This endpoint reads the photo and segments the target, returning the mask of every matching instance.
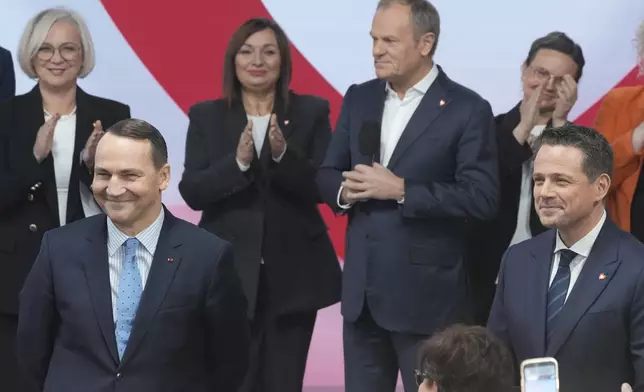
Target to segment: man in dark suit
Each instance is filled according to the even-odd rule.
[[[438,329],[454,323],[472,321],[464,262],[466,219],[489,219],[497,212],[498,194],[498,172],[491,106],[477,94],[454,82],[432,60],[439,32],[439,17],[435,8],[426,0],[384,1],[379,3],[372,25],[373,51],[378,79],[350,87],[345,95],[341,114],[325,160],[318,174],[318,182],[323,199],[337,212],[349,214],[346,257],[343,275],[342,310],[344,318],[345,391],[394,391],[399,369],[407,392],[416,389],[414,370],[418,343]]]
[[[13,97],[15,94],[16,83],[15,78],[15,74],[11,52],[0,46],[0,101]]]
[[[505,341],[512,350],[518,364],[525,359],[548,356],[558,359],[561,391],[601,392],[619,389],[623,382],[631,383],[636,391],[644,391],[644,246],[630,234],[621,230],[607,217],[603,201],[610,187],[613,164],[612,150],[606,139],[594,130],[579,126],[567,125],[563,127],[545,130],[538,141],[533,175],[535,203],[542,225],[553,229],[509,248],[504,258],[497,291],[489,322],[489,328]]]
[[[124,120],[110,127],[97,146],[93,187],[95,197],[107,215],[98,215],[46,232],[39,255],[21,293],[17,342],[19,362],[38,389],[43,391],[90,392],[125,391],[139,392],[178,391],[223,392],[236,391],[243,379],[247,368],[249,336],[245,299],[234,269],[232,251],[229,244],[209,233],[175,217],[162,207],[161,194],[168,186],[170,175],[165,141],[157,129],[141,120]]]
[[[581,78],[585,62],[581,47],[564,33],[553,32],[534,41],[522,66],[523,99],[510,111],[495,117],[501,187],[500,208],[499,213],[493,220],[472,222],[468,243],[468,265],[475,310],[475,322],[483,326],[487,321],[496,288],[496,279],[503,254],[509,246],[525,240],[546,230],[540,223],[532,202],[531,159],[533,155],[532,142],[545,128],[562,126],[568,122],[568,116],[577,98],[577,83]]]

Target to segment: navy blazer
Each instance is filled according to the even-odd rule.
[[[629,382],[636,391],[644,391],[644,246],[630,234],[621,230],[607,218],[559,317],[557,328],[548,347],[545,339],[547,298],[556,230],[550,230],[538,236],[511,247],[504,256],[496,296],[487,326],[510,346],[518,365],[525,359],[547,356],[557,358],[560,369],[560,391],[601,392],[619,389],[622,383]]]
[[[349,218],[345,262],[343,275],[342,310],[345,320],[354,321],[360,316],[365,298],[372,316],[380,326],[392,331],[427,334],[455,322],[471,321],[471,308],[464,265],[466,220],[470,218],[486,219],[494,216],[498,210],[499,184],[493,113],[489,103],[474,92],[452,81],[439,67],[439,75],[426,93],[402,134],[388,164],[388,169],[405,180],[405,202],[371,200],[355,204],[347,213]],[[372,156],[361,156],[358,137],[364,122],[371,121],[381,122],[386,94],[384,81],[372,80],[360,85],[352,85],[345,95],[341,112],[326,158],[318,173],[318,182],[322,198],[334,211],[341,213],[337,200],[343,171],[351,170],[356,164],[371,164]]]
[[[246,373],[249,348],[249,331],[246,316],[246,302],[234,267],[231,245],[213,235],[166,212],[164,223],[128,344],[122,360],[118,357],[116,343],[108,265],[106,216],[99,215],[84,219],[47,232],[44,237],[39,255],[21,293],[17,342],[18,360],[32,382],[43,392],[163,392],[228,392],[237,390]]]
[[[0,101],[13,97],[15,94],[16,83],[15,78],[15,74],[11,52],[10,52],[4,48],[0,47]]]

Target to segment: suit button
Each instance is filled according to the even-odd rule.
[[[29,201],[33,201],[34,199],[34,195],[30,193],[29,195],[28,193],[28,199]]]
[[[123,379],[122,372],[121,374],[120,372],[116,374],[116,378],[117,380],[121,380]]]
[[[39,229],[38,228],[36,224],[30,224],[29,227],[29,231],[34,232],[35,232]]]

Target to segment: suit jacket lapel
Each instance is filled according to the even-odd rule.
[[[587,259],[580,275],[572,289],[560,314],[549,346],[546,353],[547,356],[555,356],[563,345],[579,321],[608,285],[620,263],[618,259],[618,244],[619,240],[618,231],[614,223],[607,219]],[[606,275],[604,279],[598,278],[602,274]]]
[[[419,106],[414,113],[404,130],[396,146],[388,164],[388,168],[392,170],[409,147],[428,129],[430,125],[448,105],[450,101],[447,94],[450,81],[439,66],[439,74],[422,99]]]
[[[529,317],[536,321],[529,324],[532,329],[530,334],[535,350],[538,356],[543,356],[546,350],[546,319],[547,297],[555,239],[556,231],[552,230],[548,233],[541,237],[535,242],[531,251],[533,259],[533,263],[529,266],[530,270],[525,275],[532,278],[527,282],[526,293],[535,293],[530,295],[530,301],[532,301],[532,306],[526,310],[533,315]]]
[[[76,103],[77,107],[76,114],[76,122],[74,146],[74,159],[72,166],[67,204],[67,222],[71,222],[80,219],[84,217],[84,213],[80,199],[80,194],[79,185],[81,175],[80,170],[87,170],[80,163],[81,153],[93,130],[93,122],[98,119],[93,109],[90,104],[88,95],[79,87],[77,88]]]
[[[111,298],[111,287],[109,277],[109,263],[107,249],[107,233],[106,218],[104,215],[103,219],[97,219],[97,228],[86,233],[86,237],[88,249],[84,261],[85,274],[95,315],[97,319],[99,327],[107,347],[115,363],[118,363],[118,357],[115,334],[115,326],[113,316],[113,306]]]
[[[179,250],[181,243],[180,232],[174,227],[176,218],[165,209],[165,218],[158,242],[145,288],[142,295],[130,337],[121,363],[125,363],[131,356],[143,339],[159,309],[174,278],[181,261]]]

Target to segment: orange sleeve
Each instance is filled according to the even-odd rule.
[[[640,153],[634,151],[632,143],[633,128],[622,134],[622,127],[619,120],[619,108],[623,106],[621,100],[623,96],[609,93],[603,101],[598,112],[595,124],[596,130],[605,136],[613,148],[614,160],[614,170],[611,190],[618,189],[622,182],[638,170]]]

